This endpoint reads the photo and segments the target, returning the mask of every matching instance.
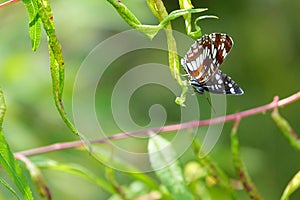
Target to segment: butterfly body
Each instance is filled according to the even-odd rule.
[[[244,93],[242,89],[228,76],[220,70],[218,69],[231,49],[233,45],[233,41],[230,36],[222,33],[213,33],[208,35],[204,35],[194,43],[188,51],[185,56],[181,61],[181,63],[185,70],[188,74],[190,78],[189,82],[194,88],[198,92],[202,94],[206,91],[213,93],[220,94],[227,94],[240,95]]]

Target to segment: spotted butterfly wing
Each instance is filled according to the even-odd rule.
[[[200,93],[202,94],[204,91],[204,90],[208,91],[212,93],[219,94],[232,94],[239,95],[243,94],[243,90],[228,76],[218,69],[213,76],[209,79],[207,83],[201,85],[196,81],[192,79],[190,81],[191,85],[194,86],[195,90]]]
[[[202,94],[205,90],[212,93],[221,94],[232,94],[239,95],[243,94],[243,90],[229,77],[218,69],[233,46],[233,42],[230,36],[220,33],[213,33],[209,35],[204,35],[194,43],[188,51],[185,56],[181,61],[181,63],[188,74],[190,78],[190,84],[194,87],[196,91]]]

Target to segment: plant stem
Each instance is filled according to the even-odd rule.
[[[3,3],[0,4],[0,8],[11,4],[17,2],[21,1],[19,0],[10,0],[8,1],[7,1]]]
[[[286,98],[279,101],[277,95],[271,103],[258,107],[244,111],[225,116],[199,121],[193,121],[180,124],[169,125],[163,127],[150,129],[146,129],[134,132],[126,133],[119,133],[109,137],[92,140],[91,143],[105,143],[110,140],[119,140],[127,138],[138,135],[146,135],[150,133],[162,133],[179,130],[210,125],[211,124],[215,124],[230,121],[234,121],[246,117],[267,111],[273,109],[277,107],[282,107],[286,105],[290,104],[300,99],[300,92],[298,92]],[[49,152],[79,147],[83,146],[85,142],[79,141],[75,141],[71,142],[57,143],[51,145],[33,149],[23,151],[18,153],[22,154],[25,156],[31,156]]]
[[[242,183],[245,190],[251,199],[256,200],[263,200],[262,196],[261,196],[256,188],[255,184],[253,182],[250,177],[246,167],[240,156],[240,148],[239,141],[237,135],[237,131],[240,120],[241,119],[236,119],[233,127],[231,133],[231,152],[233,159],[233,164],[237,174],[239,176],[240,180]],[[274,99],[279,99],[275,97]]]

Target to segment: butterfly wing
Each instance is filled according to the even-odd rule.
[[[232,45],[233,45],[233,41],[230,36],[220,33],[213,33],[209,35],[204,35],[193,44],[181,62],[185,70],[190,76],[192,81],[197,81],[200,85],[204,85],[215,73],[219,67],[223,62],[225,58],[231,49]]]
[[[201,93],[202,92],[203,94],[203,90],[209,91],[210,93],[221,94],[227,94],[238,95],[242,95],[244,92],[232,79],[220,70],[218,69],[216,72],[204,85],[200,86],[193,85],[195,89]]]

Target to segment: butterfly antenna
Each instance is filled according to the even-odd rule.
[[[206,93],[205,91],[204,94],[204,95],[206,99],[211,107],[212,111],[213,109],[214,114],[216,114],[216,112],[212,104],[211,103],[211,102],[209,98]]]

